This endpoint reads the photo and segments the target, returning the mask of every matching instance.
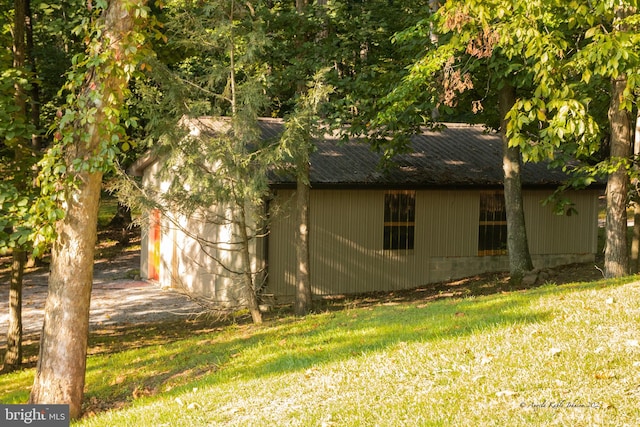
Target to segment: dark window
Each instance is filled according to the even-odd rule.
[[[480,256],[487,255],[503,255],[507,253],[507,226],[505,204],[503,191],[498,190],[494,191],[480,192],[480,207],[479,226],[478,253]]]
[[[383,248],[386,250],[405,250],[414,249],[415,221],[415,191],[390,191],[385,194],[384,219],[384,241]]]

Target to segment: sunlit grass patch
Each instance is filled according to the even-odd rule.
[[[384,426],[411,425],[457,426],[594,425],[634,425],[640,414],[640,335],[640,284],[624,280],[542,287],[538,289],[467,298],[373,306],[319,313],[300,319],[286,317],[273,320],[262,326],[236,325],[215,329],[193,328],[194,333],[173,331],[163,342],[161,330],[139,330],[139,337],[129,335],[103,343],[103,351],[88,358],[86,410],[97,413],[80,421],[77,425],[98,426],[289,425]],[[119,351],[116,346],[118,339],[139,342]],[[11,384],[0,376],[1,394],[11,393]]]
[[[98,215],[98,226],[103,227],[107,226],[116,214],[118,202],[117,198],[112,195],[107,193],[103,193],[101,197]]]

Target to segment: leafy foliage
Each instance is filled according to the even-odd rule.
[[[598,160],[597,155],[608,134],[608,119],[606,113],[610,98],[609,93],[610,80],[622,75],[628,76],[624,97],[621,107],[632,113],[637,102],[637,71],[640,64],[639,57],[638,15],[632,15],[620,20],[615,19],[615,5],[602,2],[589,8],[574,1],[567,3],[561,2],[548,9],[548,15],[553,14],[556,28],[552,33],[557,47],[552,55],[545,56],[547,44],[532,41],[524,56],[531,61],[542,57],[545,61],[532,68],[535,91],[520,100],[510,114],[512,127],[508,130],[514,144],[520,145],[528,157],[535,161],[544,158],[554,158],[561,153],[560,162],[566,163],[567,158],[591,159]]]
[[[43,154],[29,146],[32,135],[47,136],[46,129],[35,125],[53,120],[61,98],[58,94],[65,81],[63,76],[71,64],[71,55],[83,49],[83,41],[78,32],[73,33],[72,29],[89,18],[83,2],[67,0],[54,4],[32,0],[30,21],[33,29],[33,46],[28,47],[29,65],[21,69],[13,69],[10,49],[0,51],[0,130],[2,165],[0,172],[5,176],[0,194],[4,202],[0,210],[3,215],[5,229],[0,240],[0,250],[7,251],[17,245],[38,255],[45,251],[55,235],[54,223],[65,215],[54,192],[56,187],[37,188],[43,179],[33,179],[38,170],[35,165]],[[13,9],[3,6],[0,24],[2,37],[7,36],[5,46],[11,46],[10,30],[13,17]],[[40,118],[34,124],[28,116],[32,111],[21,112],[14,98],[18,86],[24,95],[28,110],[35,109],[34,102],[39,104]],[[63,164],[53,165],[53,170],[57,175],[67,171]],[[44,164],[54,162],[50,157]],[[53,153],[60,153],[54,148]]]
[[[628,79],[622,107],[632,112],[637,104],[638,36],[638,17],[634,2],[623,2],[621,6],[632,11],[623,19],[615,19],[616,2],[595,3],[552,1],[479,1],[447,2],[431,17],[400,33],[396,38],[403,43],[415,43],[420,39],[429,47],[427,28],[437,34],[438,42],[413,64],[408,75],[382,102],[384,107],[371,125],[383,134],[402,128],[431,124],[434,109],[445,120],[460,112],[474,112],[473,116],[458,116],[469,122],[481,122],[496,129],[499,119],[494,108],[484,108],[495,104],[495,94],[505,78],[516,85],[518,100],[508,115],[507,133],[511,145],[520,147],[525,161],[549,160],[553,166],[560,166],[569,171],[575,169],[577,159],[586,164],[586,168],[578,171],[572,186],[591,183],[611,166],[592,168],[592,164],[603,161],[607,135],[610,79],[624,74]],[[404,149],[402,139],[389,147],[391,152]],[[585,174],[596,172],[591,178],[584,178]]]
[[[153,30],[153,23],[146,25],[149,9],[136,3],[132,3],[128,6],[136,8],[134,13],[138,30],[129,33],[126,40],[120,41],[126,48],[115,51],[106,44],[112,42],[102,36],[105,29],[95,23],[100,22],[97,18],[106,4],[96,6],[92,16],[84,17],[73,30],[73,34],[87,41],[86,51],[75,55],[71,60],[72,67],[67,74],[67,81],[61,90],[66,99],[66,105],[58,109],[53,130],[54,140],[39,164],[39,186],[43,200],[59,207],[64,203],[64,194],[68,186],[74,186],[82,173],[106,172],[114,169],[121,152],[129,149],[130,143],[127,138],[126,127],[136,126],[137,119],[129,116],[127,108],[119,104],[117,93],[125,97],[129,95],[128,87],[109,87],[111,81],[127,81],[140,74],[135,66],[149,55],[145,47],[149,29]],[[72,157],[76,146],[89,145],[92,138],[97,137],[99,141],[97,148],[90,156]],[[88,88],[85,79],[91,74],[99,75]],[[56,215],[48,215],[48,220],[54,222],[62,218]],[[59,208],[52,212],[62,212]]]

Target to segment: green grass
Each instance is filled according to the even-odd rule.
[[[381,305],[315,314],[301,319],[286,317],[275,319],[262,326],[240,325],[205,329],[203,324],[165,330],[159,325],[112,332],[91,339],[94,354],[88,358],[86,403],[87,412],[97,412],[76,423],[82,426],[202,426],[207,425],[254,426],[402,426],[527,426],[531,425],[602,426],[636,426],[640,413],[640,284],[631,279],[541,287],[535,290],[461,299]],[[24,402],[34,372],[30,370],[0,377],[1,403]]]
[[[118,202],[116,197],[108,193],[104,192],[101,197],[99,210],[98,215],[98,226],[103,227],[107,226],[116,214]]]

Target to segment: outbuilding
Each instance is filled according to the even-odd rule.
[[[310,251],[312,291],[315,296],[409,289],[431,283],[484,273],[509,270],[506,248],[506,218],[502,184],[502,143],[498,134],[485,131],[482,127],[463,124],[447,124],[443,130],[424,132],[411,138],[411,151],[395,157],[393,165],[383,170],[380,166],[380,155],[360,141],[343,142],[331,134],[316,142],[317,149],[311,156],[310,181]],[[535,267],[544,268],[573,263],[594,262],[597,249],[598,198],[603,189],[593,188],[568,193],[577,214],[557,216],[550,205],[542,204],[567,177],[562,171],[549,169],[546,164],[525,163],[522,170],[523,199],[530,252]],[[207,297],[224,304],[233,304],[241,300],[241,292],[234,289],[234,277],[201,252],[201,247],[193,235],[224,236],[223,232],[185,218],[180,219],[190,231],[186,233],[155,211],[142,235],[141,275],[169,287],[178,287]],[[266,208],[277,206],[277,211],[264,226],[267,232],[252,241],[252,269],[263,285],[261,291],[280,301],[291,300],[295,294],[295,178],[274,173],[270,178],[271,198]],[[142,176],[143,185],[161,190],[163,183],[157,178],[162,159],[149,156],[137,162],[132,171]],[[276,119],[261,119],[260,125],[265,138],[278,136],[284,124]]]

